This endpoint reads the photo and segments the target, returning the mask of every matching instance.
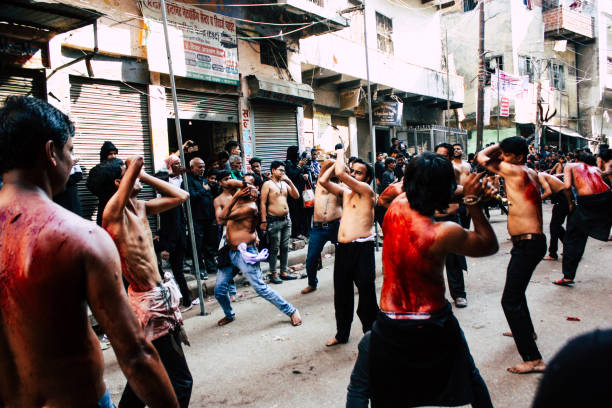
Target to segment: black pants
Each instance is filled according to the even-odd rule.
[[[550,240],[548,252],[551,257],[556,258],[558,257],[558,240],[564,245],[565,230],[563,224],[569,212],[569,206],[565,197],[559,197],[554,203],[550,224]]]
[[[542,359],[533,336],[535,332],[527,304],[525,293],[531,277],[536,267],[546,253],[546,237],[542,235],[534,239],[522,240],[513,245],[511,252],[511,258],[508,266],[506,280],[501,303],[519,353],[525,362]]]
[[[194,223],[194,230],[196,237],[196,244],[200,259],[201,261],[202,259],[207,273],[217,273],[217,266],[215,258],[218,250],[218,226],[212,222],[214,221],[203,221]]]
[[[185,255],[185,249],[186,243],[184,238],[178,241],[173,249],[170,252],[169,260],[173,274],[181,293],[183,297],[182,301],[184,306],[187,306],[191,304],[191,297],[183,270],[183,266]]]
[[[357,314],[361,321],[364,333],[370,330],[379,310],[376,297],[375,284],[375,267],[374,242],[351,243],[339,243],[336,248],[334,267],[334,301],[337,330],[336,339],[340,342],[348,342],[354,310],[354,283],[357,287],[359,295]]]
[[[564,237],[564,245],[562,265],[563,274],[565,279],[574,280],[576,275],[577,268],[585,250],[588,236],[578,224],[577,219],[570,214],[567,225],[567,230]]]
[[[466,298],[465,286],[463,272],[466,267],[466,256],[449,253],[446,257],[445,263],[449,292],[452,298],[455,299],[459,297]]]
[[[181,408],[188,408],[192,390],[193,380],[183,352],[177,330],[169,333],[153,341],[152,343],[159,355],[168,375]],[[130,408],[135,407],[140,408],[144,408],[145,404],[138,397],[134,392],[128,382],[119,403],[119,408]]]

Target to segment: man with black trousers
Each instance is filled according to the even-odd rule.
[[[196,241],[198,254],[204,262],[205,272],[201,272],[202,279],[208,279],[208,273],[217,273],[217,265],[215,259],[218,246],[217,242],[218,230],[215,219],[214,198],[210,188],[204,178],[205,164],[201,158],[196,157],[190,161],[190,171],[187,176],[193,216]]]

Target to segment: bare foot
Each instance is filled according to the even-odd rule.
[[[302,290],[301,291],[302,294],[307,294],[312,292],[316,290],[317,289],[309,286],[308,286]]]
[[[293,326],[298,326],[302,324],[302,319],[297,309],[296,310],[291,316],[291,322]]]
[[[231,302],[235,302],[236,301],[236,297],[234,296],[230,296],[230,300]]]
[[[547,256],[543,258],[543,260],[550,261],[557,261],[558,259],[558,258],[550,256],[551,255],[547,255]]]
[[[510,331],[508,332],[503,332],[502,335],[508,337],[513,337],[513,333]],[[537,334],[535,333],[533,333],[533,336],[534,340],[537,340]]]
[[[346,344],[346,342],[341,342],[334,337],[328,341],[327,340],[326,346],[329,347],[330,347],[342,344]]]
[[[538,359],[540,360],[527,361],[516,365],[507,369],[511,373],[517,374],[540,373],[544,372],[546,368],[546,365],[542,359]]]
[[[218,326],[223,326],[228,324],[234,321],[236,317],[232,318],[225,317],[221,319],[217,322]]]

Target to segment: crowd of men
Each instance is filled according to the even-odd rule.
[[[66,115],[36,98],[9,97],[0,112],[0,169],[4,183],[0,191],[0,378],[0,406],[82,406],[115,407],[102,380],[103,358],[86,316],[88,305],[111,342],[128,381],[118,407],[188,407],[194,383],[181,344],[189,345],[181,314],[193,304],[184,274],[186,256],[201,264],[202,278],[216,273],[215,297],[225,315],[217,325],[231,324],[237,317],[232,302],[237,294],[234,278],[241,273],[257,294],[285,313],[293,327],[303,324],[300,312],[269,285],[299,278],[288,269],[290,238],[308,239],[304,295],[318,290],[317,272],[325,243],[336,245],[333,280],[336,332],[325,344],[331,348],[348,342],[354,311],[354,286],[358,291],[357,313],[364,333],[348,389],[347,407],[387,406],[462,405],[492,407],[486,384],[476,367],[462,331],[445,296],[444,268],[455,307],[468,307],[463,274],[467,267],[466,257],[492,256],[500,248],[486,211],[491,204],[506,211],[513,246],[501,302],[513,339],[523,361],[507,369],[517,374],[547,371],[536,401],[544,407],[556,394],[550,391],[573,360],[561,353],[549,371],[540,353],[525,293],[533,272],[541,259],[557,260],[559,239],[563,244],[562,277],[553,284],[572,287],[589,236],[607,242],[612,224],[612,151],[602,145],[597,158],[585,149],[569,156],[545,147],[536,153],[523,137],[510,137],[465,160],[462,145],[442,143],[432,151],[410,157],[401,141],[394,139],[387,157],[378,153],[374,167],[359,157],[347,157],[341,144],[328,159],[318,160],[316,150],[300,154],[296,146],[289,147],[285,161],[272,161],[268,172],[257,157],[250,160],[250,172],[245,172],[238,142],[230,142],[214,160],[203,160],[192,140],[184,144],[186,164],[174,153],[165,160],[167,169],[152,175],[145,173],[143,157],[121,158],[117,147],[109,141],[103,143],[99,162],[87,175],[87,186],[99,199],[97,226],[81,217],[75,185],[84,176],[72,153],[74,127]],[[375,287],[375,222],[382,224],[384,279],[379,301]],[[544,234],[542,200],[550,197],[554,204],[549,247]],[[189,199],[193,216],[196,251],[190,254],[185,206]],[[157,197],[147,201],[137,198],[144,183],[157,191]],[[609,345],[611,336],[605,332],[585,341]],[[147,216],[160,215],[157,235],[153,237]],[[163,273],[159,260],[168,260],[173,273]],[[259,263],[268,261],[270,274],[264,279]],[[314,188],[314,198],[304,192]]]

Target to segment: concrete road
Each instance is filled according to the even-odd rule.
[[[346,399],[346,389],[357,352],[357,346],[362,334],[360,321],[354,321],[349,344],[330,348],[325,347],[325,342],[335,334],[332,278],[334,258],[328,258],[319,274],[320,289],[308,295],[298,293],[306,284],[305,280],[287,282],[273,287],[300,310],[305,324],[295,329],[275,307],[255,295],[249,287],[238,288],[246,297],[235,304],[238,320],[224,327],[217,327],[215,322],[224,316],[213,297],[205,303],[210,316],[201,317],[195,309],[185,315],[185,324],[192,346],[184,348],[194,379],[191,407],[304,407],[343,407]],[[508,240],[505,217],[493,210],[491,219],[500,243],[500,250],[496,255],[482,259],[468,259],[469,271],[466,276],[469,307],[454,311],[465,333],[474,358],[488,386],[496,407],[520,408],[530,406],[541,375],[515,375],[506,372],[506,368],[521,361],[512,339],[500,335],[508,329],[500,302],[511,245]],[[561,262],[542,261],[535,272],[527,292],[528,301],[538,336],[538,346],[547,362],[572,337],[594,329],[612,327],[610,311],[612,307],[612,244],[589,239],[584,259],[580,265],[575,288],[558,287],[550,283],[560,277]],[[126,380],[118,367],[113,351],[105,350],[105,378],[114,401],[118,402]],[[379,291],[382,281],[379,251],[377,255],[378,275],[376,283]],[[545,205],[545,225],[548,230],[551,206]],[[566,317],[579,317],[580,322],[568,321]]]

